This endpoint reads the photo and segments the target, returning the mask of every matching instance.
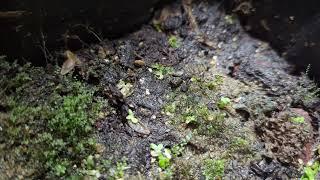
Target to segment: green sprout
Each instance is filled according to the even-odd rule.
[[[164,148],[163,144],[159,144],[157,145],[153,143],[150,145],[151,151],[151,153],[150,151],[152,157],[156,158],[158,162],[158,166],[162,169],[164,170],[170,167],[171,164],[170,161],[172,157],[170,149]]]
[[[319,173],[320,169],[320,165],[318,161],[316,161],[311,165],[309,165],[304,168],[304,172],[301,178],[301,180],[315,180],[318,173]]]
[[[171,35],[168,40],[168,42],[170,46],[170,47],[175,48],[181,47],[180,46],[180,44],[176,36],[172,35]]]
[[[305,121],[304,117],[300,116],[296,116],[298,117],[294,117],[290,118],[291,121],[295,123],[304,123]]]
[[[164,78],[165,75],[172,74],[173,72],[173,68],[171,67],[166,67],[161,64],[154,64],[152,67],[154,71],[155,76],[156,74],[157,79],[161,79],[160,80]]]
[[[133,92],[133,85],[130,83],[128,83],[122,80],[120,80],[117,85],[117,87],[123,95],[125,97],[126,97],[130,96]]]
[[[133,111],[130,109],[128,110],[128,114],[126,118],[128,120],[135,124],[137,124],[139,121],[134,115]]]
[[[188,124],[192,124],[197,122],[197,119],[195,115],[187,115],[185,118],[185,122]]]
[[[218,102],[217,104],[220,109],[223,109],[227,107],[231,102],[232,101],[228,98],[224,97],[222,97]]]

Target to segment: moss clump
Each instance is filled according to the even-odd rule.
[[[226,114],[223,109],[220,109],[216,107],[209,108],[209,104],[215,101],[218,97],[218,90],[222,80],[221,76],[215,76],[214,79],[207,80],[196,77],[191,78],[190,81],[189,92],[181,93],[178,89],[167,99],[170,99],[169,103],[164,106],[164,113],[170,117],[172,124],[179,125],[184,125],[193,128],[197,134],[211,136],[218,136],[224,132],[227,129],[225,125],[224,120]]]
[[[0,169],[0,173],[2,177],[13,178],[63,178],[74,176],[95,176],[99,175],[99,171],[103,171],[104,167],[102,162],[98,160],[97,143],[94,137],[94,131],[92,127],[98,114],[105,103],[94,96],[95,89],[84,84],[69,77],[62,77],[56,74],[46,74],[42,68],[34,68],[29,65],[21,66],[14,64],[10,64],[4,61],[0,63],[0,67],[5,69],[1,73],[0,87],[5,87],[0,96],[1,102],[0,107],[0,126],[2,130],[0,133],[0,164],[4,164]]]
[[[177,37],[173,35],[171,35],[168,40],[168,42],[170,46],[170,47],[175,48],[179,48],[180,47],[180,43]]]
[[[314,180],[316,179],[318,174],[320,170],[320,165],[318,161],[315,161],[314,163],[305,167],[304,170],[303,174],[301,178],[301,180]]]
[[[216,159],[218,160],[210,159],[206,159],[204,165],[204,170],[203,172],[207,180],[223,179],[222,178],[224,174],[225,166],[226,161],[222,159]]]
[[[165,76],[172,74],[174,70],[173,69],[172,67],[168,67],[161,64],[154,64],[152,67],[152,68],[154,72],[154,74],[157,78],[157,79],[161,80],[164,79]]]

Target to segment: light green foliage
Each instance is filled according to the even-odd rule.
[[[125,170],[128,169],[127,163],[124,161],[122,162],[118,162],[117,161],[116,166],[115,168],[111,170],[111,177],[113,177],[115,179],[121,179],[123,178],[125,174]]]
[[[136,124],[136,123],[140,122],[139,121],[134,115],[133,111],[130,109],[128,111],[128,116],[125,118],[130,121],[131,121],[131,122]]]
[[[66,172],[66,166],[65,166],[62,164],[57,164],[54,168],[55,175],[60,176],[64,175]]]
[[[172,103],[165,105],[164,110],[167,115],[173,115],[176,111],[176,107],[177,107],[176,103],[172,102],[174,103]]]
[[[209,180],[222,179],[223,175],[224,175],[225,165],[226,161],[222,159],[215,160],[213,159],[206,159],[204,165],[204,172],[203,172],[206,178],[206,180]]]
[[[233,15],[226,15],[225,18],[224,18],[227,24],[234,24],[236,17]]]
[[[223,109],[227,107],[227,106],[231,104],[231,100],[229,98],[225,97],[221,97],[219,101],[217,102],[217,106],[221,109]]]
[[[158,144],[158,145],[152,143],[150,146],[151,150],[151,156],[157,159],[158,165],[160,168],[164,170],[170,167],[171,163],[170,161],[172,157],[171,152],[169,149],[165,148],[164,147],[162,144]]]
[[[162,32],[162,28],[161,24],[157,22],[153,22],[153,25],[157,32]]]
[[[159,80],[165,79],[163,78],[167,75],[169,75],[173,73],[173,68],[171,67],[167,67],[161,64],[155,64],[152,66],[155,76],[156,74],[157,79],[161,79]]]
[[[130,83],[126,82],[122,80],[120,80],[117,85],[117,87],[123,95],[125,97],[126,97],[130,96],[133,92],[133,85]]]
[[[318,161],[315,161],[312,165],[308,166],[307,166],[304,168],[304,172],[301,178],[301,180],[315,180],[320,170],[320,165]]]
[[[197,121],[197,120],[195,115],[186,115],[185,118],[185,123],[188,124],[196,123]]]
[[[180,43],[177,37],[173,35],[171,35],[168,40],[168,42],[170,46],[170,47],[175,48],[176,48],[180,47]]]
[[[290,118],[291,122],[298,123],[304,123],[305,121],[304,117],[300,116],[296,116],[298,117],[294,117]]]

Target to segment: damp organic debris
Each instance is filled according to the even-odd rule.
[[[186,0],[169,2],[153,0],[144,0],[132,3],[124,0],[103,2],[92,2],[80,1],[76,3],[49,0],[45,2],[24,3],[14,2],[3,7],[0,11],[1,34],[8,33],[1,45],[0,70],[0,179],[182,179],[205,179],[209,180],[226,179],[299,179],[308,180],[319,179],[319,133],[320,103],[317,70],[317,63],[309,63],[309,58],[317,55],[316,51],[305,49],[316,47],[319,39],[313,37],[317,27],[307,25],[300,28],[301,11],[293,9],[288,16],[283,16],[284,11],[274,11],[283,4],[272,1],[254,1]],[[297,31],[287,30],[291,35],[290,43],[280,42],[279,38],[288,39],[286,33],[282,34],[278,27],[298,29]],[[289,61],[300,56],[304,57],[297,63]],[[268,19],[268,11],[277,21]],[[284,52],[284,46],[293,48]],[[315,27],[308,32],[308,27]]]

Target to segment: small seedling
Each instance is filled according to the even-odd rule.
[[[66,167],[65,166],[61,164],[57,164],[54,168],[54,171],[57,176],[61,176],[65,174],[66,172]]]
[[[290,118],[291,121],[295,123],[304,123],[305,121],[304,117],[300,116],[296,116],[298,117],[294,117]]]
[[[225,108],[229,105],[230,105],[231,101],[229,98],[223,97],[218,101],[218,103],[217,104],[220,109],[224,109]]]
[[[111,175],[111,177],[113,177],[115,179],[123,179],[123,178],[125,175],[125,170],[129,169],[129,167],[127,165],[126,161],[121,161],[116,163],[116,167],[110,169],[109,171]]]
[[[225,18],[224,18],[228,25],[229,24],[231,25],[234,24],[235,20],[235,17],[232,15],[226,15]]]
[[[170,161],[172,157],[171,155],[171,151],[169,149],[165,148],[164,148],[163,144],[159,144],[157,145],[152,143],[150,146],[151,150],[151,156],[157,159],[159,167],[164,170],[171,166]]]
[[[153,22],[153,25],[157,32],[162,32],[162,27],[160,23],[158,22]]]
[[[173,70],[172,67],[166,67],[160,64],[154,64],[152,67],[157,78],[158,79],[162,80],[163,79],[165,75],[172,74]]]
[[[197,120],[196,116],[193,115],[189,115],[185,117],[185,123],[188,124],[192,124],[197,122]]]
[[[190,141],[192,137],[192,135],[190,132],[180,143],[175,145],[171,148],[173,156],[176,157],[177,157],[182,154],[183,150],[184,152],[185,147]]]
[[[133,92],[133,85],[130,83],[128,83],[122,80],[120,80],[117,85],[117,87],[123,95],[125,97],[126,97],[130,96]]]
[[[133,111],[130,109],[128,110],[128,114],[126,118],[128,120],[135,124],[139,122],[139,121],[134,115]]]
[[[304,168],[304,172],[301,178],[301,180],[315,180],[320,170],[320,165],[318,161],[315,161],[312,165],[308,166],[307,166]]]
[[[172,36],[169,37],[168,42],[170,46],[170,47],[175,48],[181,47],[180,46],[180,44],[177,38],[177,37],[172,35]]]

